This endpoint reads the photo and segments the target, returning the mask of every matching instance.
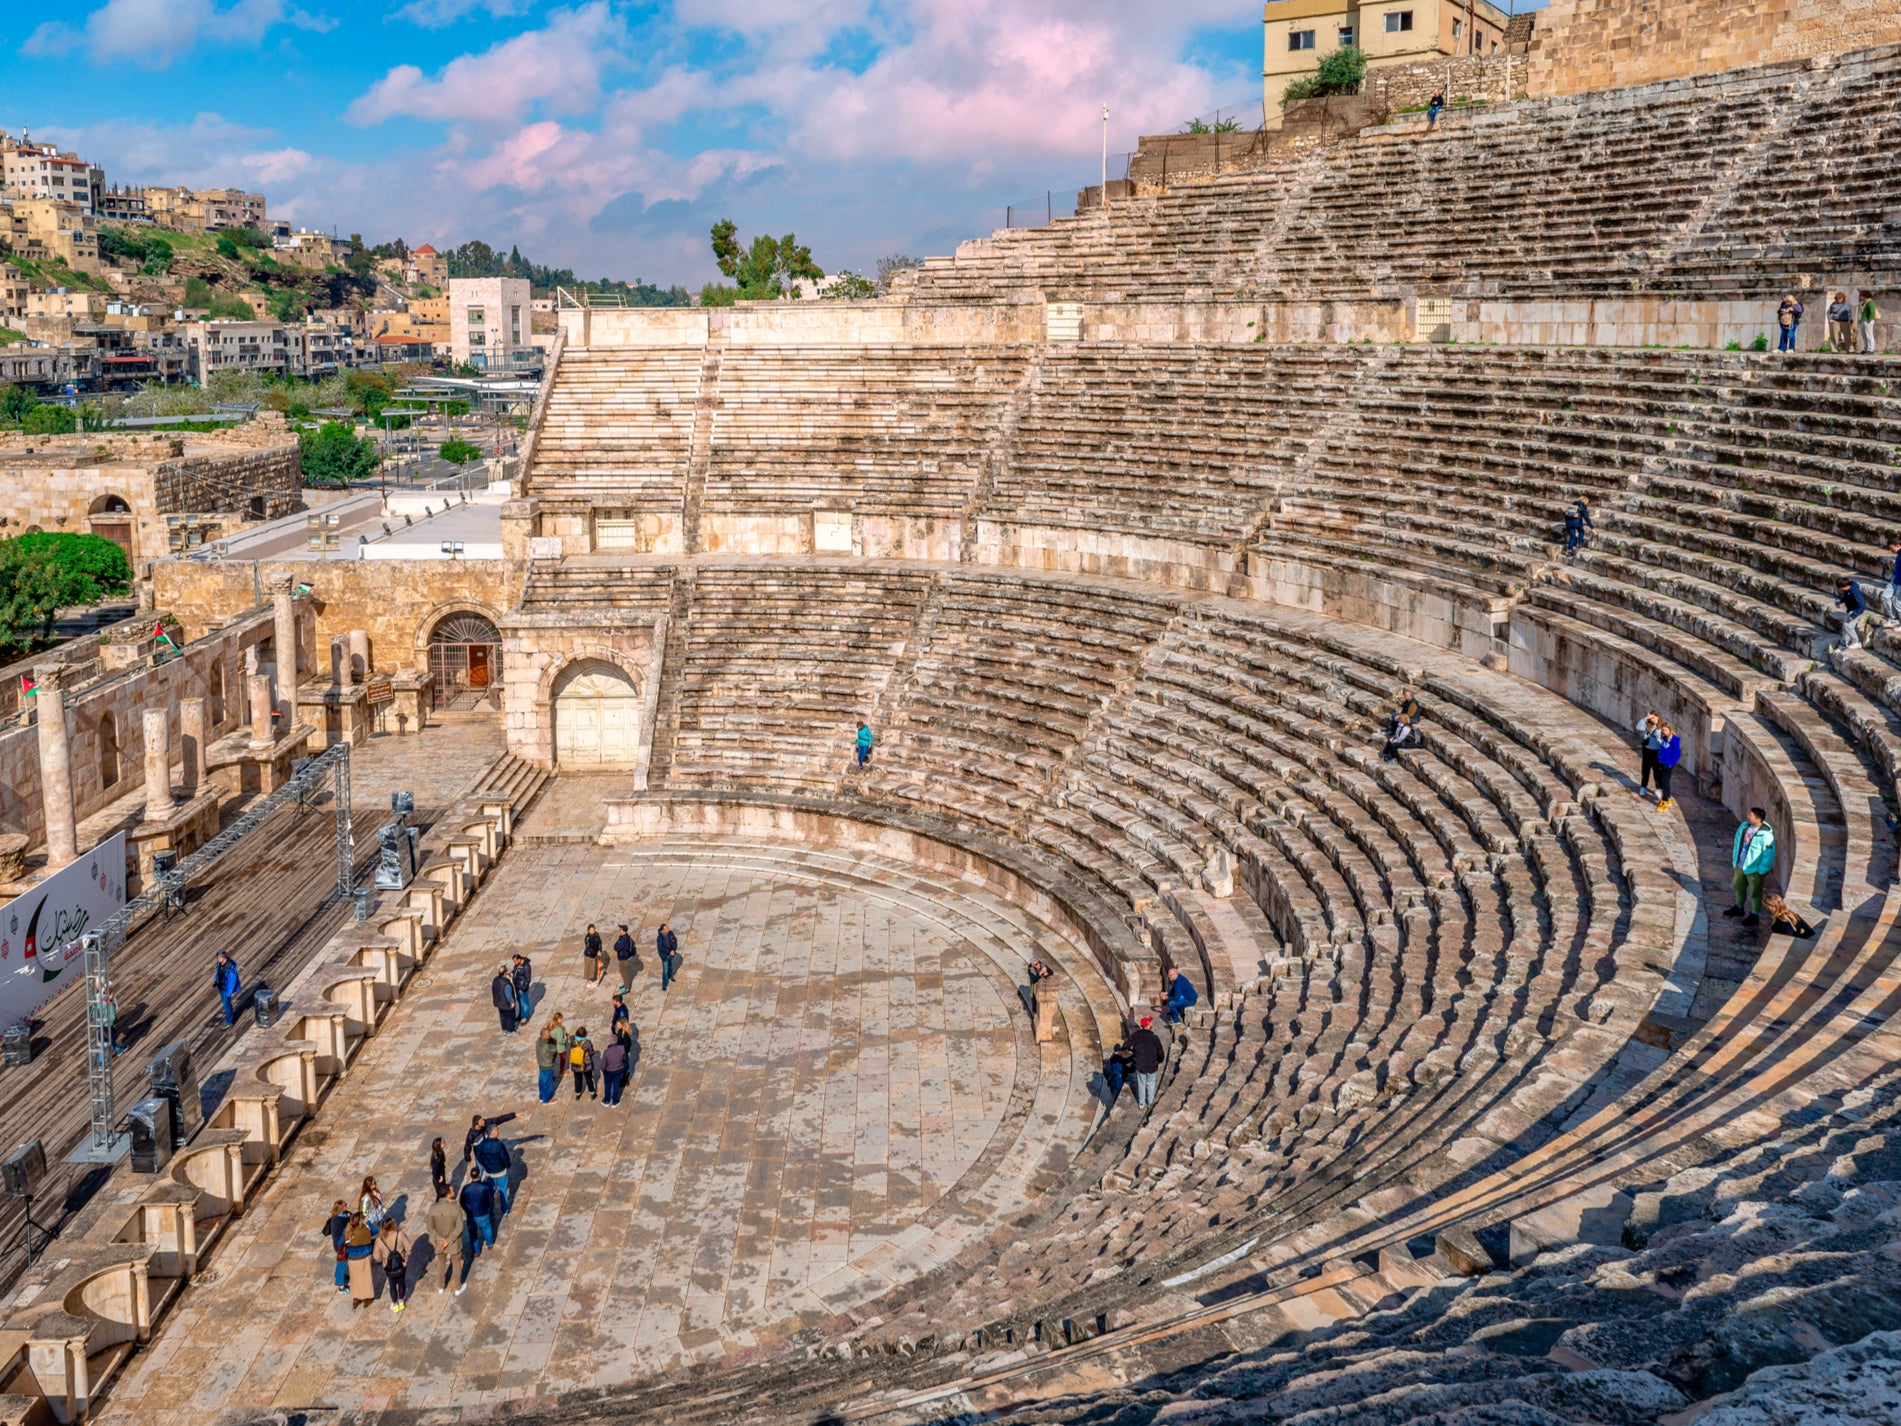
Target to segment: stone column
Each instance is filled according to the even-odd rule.
[[[57,663],[35,666],[40,777],[49,868],[55,870],[76,859],[78,853],[70,741],[66,721],[62,682],[65,669]]]
[[[348,636],[353,681],[364,681],[371,670],[369,637],[366,630],[351,630]]]
[[[348,639],[343,637],[333,637],[330,642],[330,682],[333,687],[345,686],[351,682],[349,674],[350,653]]]
[[[174,811],[170,780],[170,758],[168,714],[162,709],[144,711],[143,722],[146,806],[146,819],[155,821],[168,819]]]
[[[196,796],[202,779],[207,747],[207,706],[204,698],[183,699],[180,704],[181,740],[181,784],[189,796]]]
[[[270,747],[274,741],[271,725],[273,706],[270,678],[261,674],[255,674],[248,679],[251,730],[250,741],[252,747]]]
[[[298,657],[297,618],[291,576],[274,577],[271,585],[274,609],[274,654],[277,670],[277,698],[287,728],[295,722],[296,712],[295,699],[298,682]]]

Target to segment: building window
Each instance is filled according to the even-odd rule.
[[[1395,11],[1385,13],[1385,32],[1391,34],[1395,33],[1410,32],[1413,28],[1413,11]]]
[[[1463,22],[1459,19],[1455,18],[1452,22],[1452,36],[1455,41],[1461,37],[1463,30]]]
[[[1316,31],[1310,30],[1301,30],[1289,32],[1289,52],[1312,50],[1315,48]]]
[[[1352,47],[1355,42],[1355,33],[1354,26],[1341,26],[1338,30],[1338,42],[1341,47]]]

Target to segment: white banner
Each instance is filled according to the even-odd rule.
[[[0,1028],[26,1019],[64,990],[83,982],[83,959],[79,942],[83,933],[108,921],[125,906],[125,833],[119,832],[0,909]]]

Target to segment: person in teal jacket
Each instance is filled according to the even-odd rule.
[[[856,748],[857,766],[861,769],[865,768],[870,760],[874,743],[874,734],[866,723],[860,722],[857,727],[856,738]]]
[[[1766,811],[1760,807],[1751,807],[1745,822],[1737,828],[1732,847],[1733,888],[1736,904],[1724,912],[1729,917],[1743,916],[1744,927],[1757,927],[1763,903],[1763,882],[1775,863],[1775,836],[1766,823]]]

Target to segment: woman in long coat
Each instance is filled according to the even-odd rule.
[[[496,973],[491,986],[491,998],[499,1016],[501,1029],[505,1033],[515,1033],[517,1029],[517,1003],[512,979],[507,967],[503,967]]]
[[[348,1280],[353,1309],[359,1309],[374,1301],[376,1296],[372,1268],[375,1237],[360,1211],[353,1214],[344,1233],[344,1243]]]

